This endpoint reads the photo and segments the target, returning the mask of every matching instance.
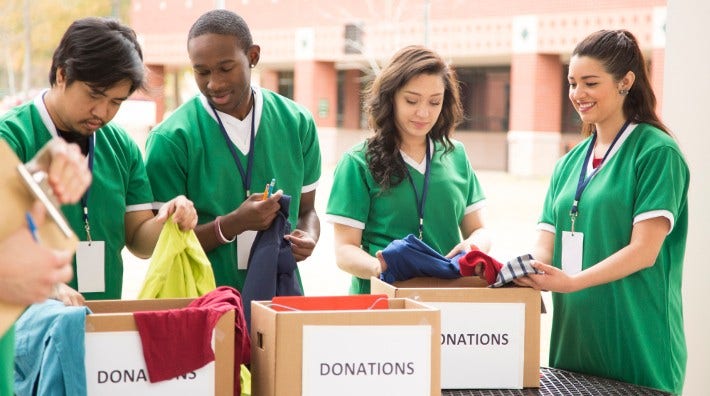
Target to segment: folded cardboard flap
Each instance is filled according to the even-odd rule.
[[[387,295],[383,294],[377,295],[357,295],[335,296],[277,296],[272,299],[270,307],[277,311],[306,311],[329,310],[356,310],[379,309],[385,309],[389,308]]]
[[[0,139],[0,190],[0,203],[2,203],[2,212],[0,226],[0,241],[20,229],[28,226],[26,222],[25,214],[32,206],[36,199],[20,176],[17,167],[22,163],[3,139]],[[48,215],[45,221],[37,230],[42,244],[55,249],[74,251],[78,242],[73,233],[68,236]],[[0,302],[0,337],[10,327],[26,307]]]

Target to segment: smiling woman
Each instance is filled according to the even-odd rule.
[[[515,283],[553,292],[554,315],[552,324],[549,364],[553,367],[610,378],[676,393],[682,392],[686,360],[681,291],[683,260],[687,236],[689,171],[682,152],[655,113],[656,100],[647,75],[646,64],[635,37],[626,30],[602,31],[591,34],[576,46],[571,59],[568,76],[570,100],[583,121],[583,135],[589,136],[557,162],[544,204],[534,256],[540,261],[533,265],[545,274],[528,276]]]

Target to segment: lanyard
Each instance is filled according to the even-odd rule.
[[[427,137],[426,144],[426,164],[421,200],[420,198],[415,184],[408,168],[405,167],[408,179],[414,191],[416,201],[419,220],[418,231],[418,237],[421,241],[423,234],[424,207],[428,190],[429,179],[430,175],[430,168],[431,156],[430,151],[429,140]]]
[[[580,174],[574,200],[570,211],[571,225],[571,231],[574,232],[574,227],[575,221],[578,215],[578,208],[582,193],[593,177],[602,166],[613,148],[630,123],[630,120],[627,120],[620,129],[611,143],[602,159],[601,163],[593,170],[589,176],[586,176],[587,169],[594,149],[595,142],[597,137],[596,132],[593,136],[587,151],[583,165]]]
[[[91,242],[92,240],[90,232],[89,218],[88,205],[88,200],[91,186],[89,186],[84,194],[81,199],[81,203],[83,211],[83,216],[84,226],[86,233],[88,242]],[[88,146],[88,168],[93,177],[94,151],[94,136],[93,134],[89,137]]]
[[[236,164],[242,179],[242,184],[246,194],[247,199],[250,195],[250,191],[252,168],[254,153],[255,126],[256,108],[256,103],[254,99],[254,91],[252,88],[251,93],[251,97],[253,105],[252,110],[249,149],[247,156],[247,165],[246,172],[244,169],[234,147],[234,145],[230,139],[225,127],[214,106],[210,105],[218,122],[222,134],[233,158]]]

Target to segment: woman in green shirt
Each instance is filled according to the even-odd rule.
[[[559,161],[553,173],[539,226],[539,236],[534,255],[540,261],[534,265],[545,273],[520,280],[519,284],[553,292],[554,313],[552,327],[549,363],[554,367],[610,378],[676,393],[682,392],[687,354],[683,326],[681,289],[683,260],[687,235],[689,170],[679,147],[655,113],[656,100],[646,70],[646,64],[635,37],[626,30],[594,32],[577,45],[571,57],[568,75],[570,100],[582,119],[584,140]]]
[[[327,208],[327,220],[334,224],[336,261],[340,268],[353,275],[350,293],[370,293],[370,276],[379,276],[387,267],[379,252],[394,240],[414,234],[438,252],[452,256],[461,251],[469,251],[473,245],[487,252],[490,244],[483,217],[484,195],[461,143],[450,139],[450,135],[463,116],[455,72],[435,52],[420,46],[408,46],[399,51],[373,82],[367,96],[369,123],[374,135],[345,154],[337,166]]]

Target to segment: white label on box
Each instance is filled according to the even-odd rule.
[[[440,309],[441,313],[441,379],[442,389],[487,389],[494,388],[521,389],[523,385],[525,326],[525,303],[455,303],[427,302],[427,304]]]
[[[312,396],[351,395],[355,396],[370,395],[375,389],[379,395],[430,395],[431,379],[431,326],[379,326],[303,326],[302,394]]]
[[[185,374],[174,379],[150,384],[142,350],[140,337],[137,331],[122,331],[120,332],[89,332],[85,333],[87,395],[92,396],[139,396],[148,395],[152,396],[163,395],[167,396],[182,395],[215,395],[215,365],[214,361],[197,370]]]

